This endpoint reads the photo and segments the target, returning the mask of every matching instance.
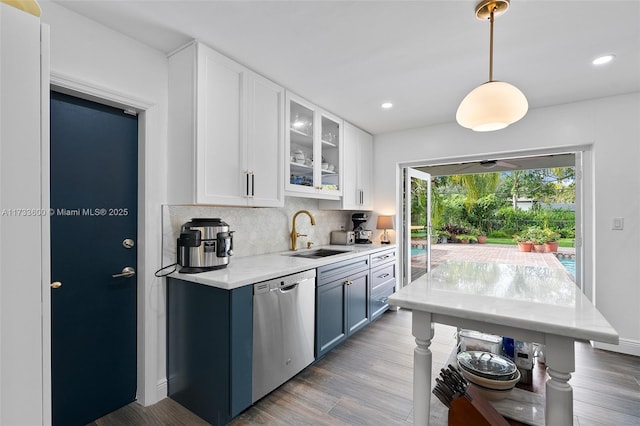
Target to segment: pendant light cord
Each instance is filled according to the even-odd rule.
[[[496,8],[494,5],[490,13],[490,53],[489,76],[489,82],[493,82],[493,51],[494,17],[494,12]]]

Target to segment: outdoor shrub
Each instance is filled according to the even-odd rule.
[[[473,201],[470,205],[466,212],[466,221],[475,227],[486,229],[489,224],[494,217],[497,210],[504,202],[497,198],[496,194],[491,193]]]
[[[445,231],[449,233],[449,235],[456,235],[465,234],[468,232],[468,228],[464,225],[455,223],[447,223],[447,224],[440,228],[440,230]]]
[[[534,224],[535,220],[533,211],[515,210],[510,206],[506,206],[499,209],[497,213],[497,218],[502,224],[500,230],[510,235],[520,232],[529,226]]]
[[[451,194],[443,200],[443,209],[442,214],[443,222],[453,223],[457,223],[466,219],[466,210],[464,204],[464,196],[457,194]]]
[[[559,231],[561,238],[566,238],[571,239],[575,238],[575,229],[571,228],[563,228],[559,230]]]

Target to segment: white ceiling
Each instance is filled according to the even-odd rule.
[[[489,23],[476,20],[474,13],[475,1],[454,0],[438,1],[303,1],[85,0],[53,0],[57,3],[168,54],[194,37],[315,103],[374,134],[454,121],[458,104],[469,91],[488,79]],[[530,108],[534,108],[624,93],[640,91],[640,1],[512,0],[508,13],[495,21],[494,79],[507,81],[519,87],[528,97]],[[616,61],[598,68],[590,64],[592,59],[606,53],[615,53]],[[392,110],[382,111],[378,105],[387,100],[396,104]]]

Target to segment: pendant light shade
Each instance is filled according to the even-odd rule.
[[[502,129],[524,117],[528,110],[528,103],[526,97],[517,87],[505,82],[493,80],[493,40],[494,18],[506,12],[509,6],[509,0],[484,0],[476,6],[476,17],[481,20],[490,19],[490,46],[489,69],[489,81],[475,88],[463,99],[457,110],[456,119],[461,126],[480,132],[491,131]]]
[[[497,130],[502,129],[524,117],[528,110],[528,103],[524,94],[516,87],[508,83],[500,81],[490,81],[475,88],[464,98],[457,110],[456,119],[461,126],[480,132]]]

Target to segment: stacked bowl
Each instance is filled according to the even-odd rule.
[[[509,359],[500,355],[484,351],[462,351],[457,356],[458,367],[465,378],[478,389],[485,399],[492,400],[500,400],[506,398],[521,378],[520,373],[515,363]]]

